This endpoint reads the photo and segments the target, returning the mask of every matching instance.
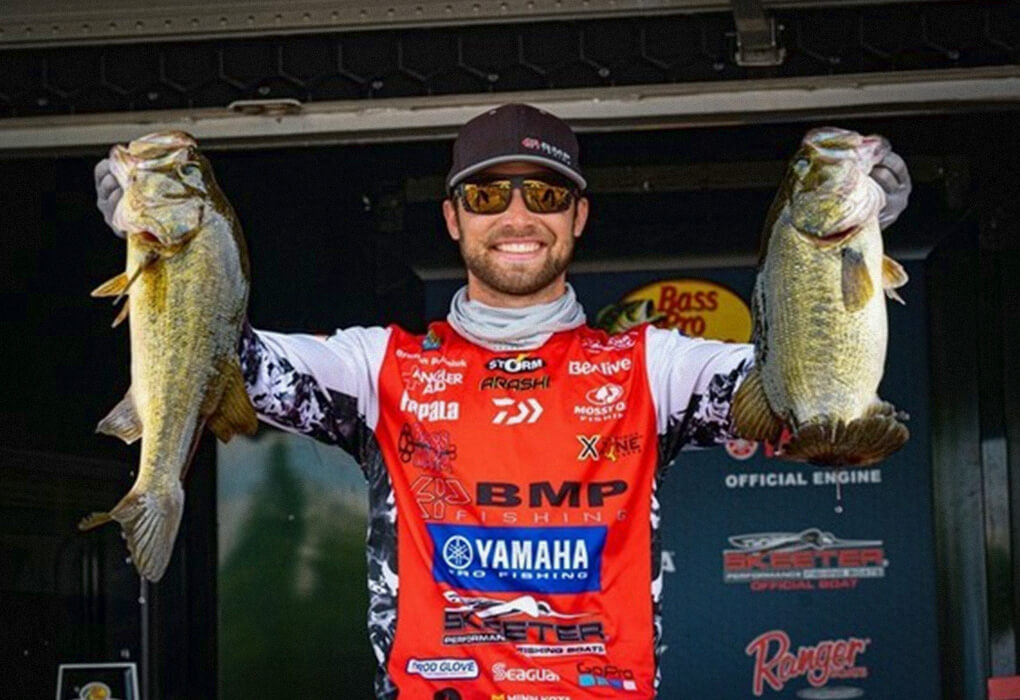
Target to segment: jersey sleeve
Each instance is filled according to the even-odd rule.
[[[312,335],[275,333],[255,330],[245,324],[240,345],[240,360],[247,391],[260,420],[291,432],[307,435],[325,443],[337,445],[359,459],[364,443],[364,430],[374,431],[378,418],[378,378],[390,333],[389,329],[354,327],[338,331],[327,338]]]
[[[655,410],[663,464],[667,464],[683,449],[712,447],[735,437],[731,412],[733,397],[742,380],[753,365],[754,352],[753,345],[689,338],[674,330],[666,330],[648,326],[646,340],[646,367]]]

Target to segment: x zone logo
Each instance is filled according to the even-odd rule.
[[[608,436],[603,440],[603,435],[576,435],[577,439],[581,445],[581,449],[577,456],[578,461],[584,461],[588,460],[597,461],[605,459],[615,463],[619,458],[641,453],[641,436],[637,432],[621,436],[615,435]]]

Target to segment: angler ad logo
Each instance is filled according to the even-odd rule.
[[[798,647],[796,651],[791,651],[791,639],[784,630],[771,630],[758,636],[747,645],[744,652],[753,658],[752,692],[757,698],[764,694],[766,686],[777,692],[781,692],[787,684],[803,676],[813,689],[825,688],[825,695],[817,695],[809,689],[804,689],[796,694],[800,697],[851,698],[859,697],[864,693],[858,688],[842,686],[836,687],[828,685],[831,680],[866,679],[869,675],[867,666],[858,665],[858,657],[866,652],[871,642],[869,638],[850,637],[843,639],[823,640],[814,645]]]

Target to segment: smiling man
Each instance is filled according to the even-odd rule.
[[[517,696],[584,700],[622,691],[629,698],[656,697],[662,579],[657,490],[666,465],[685,447],[708,447],[733,437],[728,404],[753,360],[752,346],[700,340],[646,325],[612,337],[591,328],[565,276],[574,246],[587,221],[588,205],[575,135],[561,119],[528,105],[505,105],[468,121],[456,139],[443,210],[449,235],[458,243],[467,268],[467,285],[454,296],[448,317],[417,336],[398,327],[342,329],[328,338],[245,330],[240,353],[248,391],[262,421],[342,447],[360,461],[369,483],[369,633],[379,665],[374,692],[380,698],[488,700]],[[910,187],[903,161],[892,155],[871,174],[889,193],[885,225],[904,208]],[[109,222],[119,195],[101,162],[96,173],[100,207]]]

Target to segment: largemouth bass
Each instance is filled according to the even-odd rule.
[[[902,446],[910,435],[894,407],[878,398],[877,391],[884,369],[887,341],[886,295],[903,303],[895,290],[907,282],[907,275],[899,264],[884,254],[878,215],[886,200],[882,188],[868,176],[872,168],[890,149],[884,138],[828,127],[809,131],[795,155],[767,217],[752,304],[756,365],[737,392],[733,410],[738,433],[745,438],[777,443],[785,425],[792,435],[780,454],[787,459],[834,466],[874,464]]]
[[[247,253],[238,220],[214,179],[210,164],[197,150],[195,139],[179,131],[149,135],[110,150],[111,170],[124,192],[112,219],[115,227],[127,234],[127,270],[94,290],[93,296],[127,298],[114,326],[129,315],[132,385],[123,400],[97,425],[97,431],[119,437],[129,444],[141,437],[141,456],[136,481],[126,496],[109,513],[94,513],[78,525],[83,530],[114,520],[121,525],[132,559],[141,576],[157,582],[166,570],[181,520],[184,502],[182,481],[205,426],[226,442],[235,432],[254,433],[258,422],[245,390],[236,352],[247,303],[250,276]]]
[[[666,317],[664,313],[656,312],[654,302],[649,299],[639,299],[633,301],[621,302],[605,306],[598,313],[593,327],[605,330],[611,334],[621,333],[645,323],[654,323]]]

